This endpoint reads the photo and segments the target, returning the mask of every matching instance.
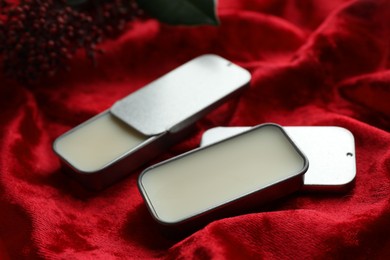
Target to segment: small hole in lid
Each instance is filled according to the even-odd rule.
[[[349,157],[352,157],[353,155],[353,154],[349,152],[345,154]]]

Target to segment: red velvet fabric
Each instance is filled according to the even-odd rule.
[[[221,25],[217,27],[178,27],[163,25],[154,20],[136,22],[118,39],[104,42],[102,46],[107,52],[98,58],[98,67],[93,67],[80,51],[72,62],[72,71],[62,73],[33,87],[27,87],[7,80],[1,75],[0,160],[0,258],[95,259],[169,258],[234,259],[262,258],[266,259],[385,258],[390,256],[390,104],[389,36],[390,12],[389,0],[358,0],[354,1],[332,0],[220,0],[218,9]],[[153,222],[142,200],[136,184],[140,170],[131,173],[128,178],[100,192],[90,192],[61,171],[60,162],[51,149],[52,141],[67,130],[109,107],[116,101],[188,60],[205,53],[216,53],[250,70],[253,76],[250,86],[238,99],[232,100],[197,123],[196,133],[155,159],[151,164],[197,147],[202,133],[207,129],[216,126],[248,126],[273,121],[283,125],[335,125],[347,128],[354,134],[356,143],[357,174],[355,187],[346,194],[297,193],[253,213],[214,221],[202,229],[182,239],[176,240],[164,236]]]

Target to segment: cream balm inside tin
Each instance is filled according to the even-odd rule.
[[[57,152],[65,158],[67,158],[70,164],[81,171],[88,172],[94,172],[99,170],[109,163],[127,152],[147,140],[147,137],[141,134],[129,127],[110,113],[106,112],[101,114],[93,120],[89,121],[82,126],[78,130],[64,136],[56,142],[56,146]]]
[[[183,226],[195,223],[205,223],[217,216],[221,216],[225,212],[241,208],[248,208],[262,204],[291,193],[299,189],[303,183],[303,176],[308,168],[308,162],[305,156],[295,145],[280,126],[273,124],[264,124],[253,128],[243,133],[208,146],[199,148],[150,167],[141,173],[139,180],[139,187],[142,195],[153,217],[161,224],[168,226]]]
[[[250,80],[250,73],[244,69],[219,56],[210,54],[198,57],[186,63],[115,103],[111,108],[94,117],[65,133],[56,139],[53,146],[55,152],[75,176],[89,187],[95,189],[101,189],[125,176],[138,167],[157,155],[163,152],[170,146],[183,138],[192,124],[197,120],[236,94],[246,86]]]

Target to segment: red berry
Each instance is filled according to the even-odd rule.
[[[6,11],[6,22],[0,21],[0,54],[4,63],[3,68],[6,74],[15,77],[22,81],[29,82],[38,77],[55,73],[59,68],[66,69],[66,60],[72,58],[72,54],[79,47],[83,47],[86,51],[88,57],[94,62],[96,53],[103,53],[101,49],[96,48],[96,44],[100,42],[103,36],[109,36],[116,35],[123,30],[125,24],[138,12],[138,8],[133,8],[134,1],[121,0],[107,1],[96,1],[103,10],[103,20],[98,18],[98,14],[95,5],[83,6],[91,9],[73,9],[66,4],[66,0],[48,0],[44,1],[38,0],[25,0],[19,2],[19,6],[13,10]]]

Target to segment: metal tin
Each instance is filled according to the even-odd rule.
[[[238,214],[299,190],[303,184],[303,176],[308,168],[308,160],[279,125],[271,124],[263,124],[250,129],[244,132],[205,147],[201,147],[150,167],[143,171],[139,177],[138,184],[141,193],[153,218],[164,227],[175,230],[190,230],[203,225],[217,218]]]
[[[334,126],[285,126],[285,130],[299,147],[306,155],[310,163],[310,168],[306,173],[304,177],[304,185],[303,189],[306,191],[325,192],[348,192],[353,186],[356,174],[356,162],[354,136],[349,130],[342,127]],[[205,146],[250,129],[250,127],[215,127],[204,132],[201,142],[201,146]]]
[[[189,131],[194,122],[227,100],[240,92],[250,81],[250,73],[246,70],[217,55],[208,54],[200,56],[186,63],[117,102],[109,109],[79,125],[57,138],[53,144],[53,149],[66,165],[70,173],[75,176],[90,188],[98,190],[107,186],[122,178],[149,160],[165,151],[169,147],[183,138]],[[129,147],[121,141],[122,137],[129,142]]]

